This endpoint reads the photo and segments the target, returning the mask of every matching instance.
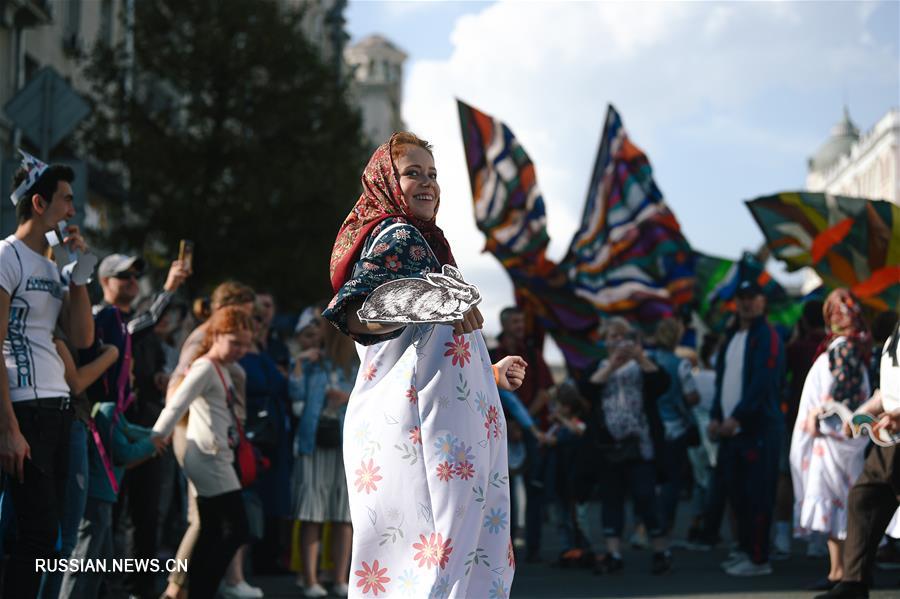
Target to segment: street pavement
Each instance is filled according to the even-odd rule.
[[[542,564],[519,563],[510,596],[514,599],[547,598],[559,599],[594,598],[652,598],[705,599],[718,598],[741,599],[810,599],[819,593],[802,590],[826,574],[827,562],[825,558],[811,559],[804,556],[805,544],[796,542],[793,556],[785,561],[773,562],[774,573],[767,577],[737,578],[726,575],[718,565],[726,558],[728,551],[725,547],[703,552],[673,549],[674,567],[671,573],[660,576],[650,575],[651,551],[628,548],[623,554],[626,569],[620,575],[596,576],[587,569],[563,569],[554,565],[557,549],[555,529],[548,525],[543,533],[546,543]],[[291,577],[251,578],[250,582],[263,588],[266,598],[296,598],[302,596]],[[877,570],[876,575],[876,589],[869,595],[874,599],[900,599],[900,570],[889,572]]]

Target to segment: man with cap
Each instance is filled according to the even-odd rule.
[[[711,438],[720,440],[714,483],[724,489],[737,521],[739,547],[735,555],[722,565],[727,573],[736,576],[755,576],[771,574],[772,570],[769,561],[769,534],[774,506],[778,469],[779,446],[782,441],[784,424],[780,403],[784,366],[784,354],[780,338],[765,316],[766,298],[756,281],[746,280],[739,284],[736,294],[737,320],[729,331],[717,357],[715,395],[708,431]]]
[[[115,345],[119,351],[119,360],[87,391],[91,401],[116,402],[118,414],[127,412],[128,420],[135,424],[151,427],[163,406],[136,405],[135,399],[142,400],[132,395],[132,378],[147,376],[152,377],[157,373],[143,373],[138,371],[147,361],[134,361],[134,350],[143,336],[153,334],[153,328],[171,302],[173,295],[191,273],[177,260],[171,264],[163,290],[154,299],[148,310],[137,314],[133,312],[132,305],[139,293],[138,279],[144,274],[145,264],[143,258],[116,253],[103,258],[98,269],[99,280],[103,293],[103,301],[94,308],[97,344]],[[160,478],[159,463],[155,460],[151,460],[127,472],[122,482],[122,496],[126,496],[134,531],[131,537],[130,557],[151,559],[156,557]],[[145,572],[129,574],[126,584],[134,595],[142,597],[155,596],[154,574]],[[90,351],[84,357],[89,358]]]
[[[72,186],[74,171],[65,165],[48,165],[23,152],[24,160],[14,179],[14,190],[10,197],[16,207],[18,224],[15,233],[0,241],[0,339],[5,367],[0,369],[0,466],[8,474],[6,489],[13,501],[17,539],[6,567],[3,597],[28,599],[37,595],[42,573],[38,565],[54,556],[54,548],[63,511],[71,424],[70,389],[65,379],[64,365],[52,340],[57,326],[76,348],[88,347],[95,336],[89,297],[83,284],[64,285],[57,266],[45,257],[49,246],[47,234],[57,229],[61,221],[75,217]],[[68,226],[64,243],[70,251],[87,252],[77,226]]]

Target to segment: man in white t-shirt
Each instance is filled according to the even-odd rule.
[[[827,593],[819,595],[816,599],[866,599],[872,579],[877,547],[900,502],[900,463],[897,446],[885,447],[873,445],[865,463],[863,472],[850,491],[848,499],[848,516],[847,537],[844,544],[844,575],[841,582]],[[876,430],[884,429],[892,433],[900,433],[900,349],[900,329],[897,324],[892,335],[885,344],[881,358],[880,387],[861,410],[879,418]]]
[[[75,173],[64,165],[47,166],[27,155],[22,167],[15,175],[12,199],[16,205],[18,224],[16,232],[0,242],[0,339],[5,366],[0,371],[0,467],[10,475],[9,489],[14,505],[17,539],[6,569],[3,597],[28,599],[37,595],[42,573],[34,565],[37,558],[52,558],[63,507],[72,414],[63,363],[53,344],[53,332],[57,324],[75,347],[86,348],[93,342],[94,330],[90,301],[85,287],[73,284],[65,288],[56,265],[45,257],[49,245],[46,236],[60,221],[74,218],[72,183]],[[87,251],[77,226],[69,226],[64,242],[70,251]]]
[[[746,280],[739,285],[736,296],[738,322],[736,328],[731,330],[716,360],[716,390],[708,428],[710,438],[719,440],[717,463],[713,483],[718,492],[724,491],[735,515],[738,532],[739,555],[722,565],[727,573],[736,576],[759,576],[773,573],[769,561],[769,530],[773,515],[778,469],[779,446],[782,441],[784,426],[780,405],[784,368],[784,354],[780,337],[765,318],[766,297],[756,281]],[[717,532],[719,514],[707,513],[707,536]]]

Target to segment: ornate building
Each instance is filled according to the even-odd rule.
[[[387,39],[379,35],[371,35],[344,50],[344,58],[351,73],[350,88],[352,100],[360,109],[363,121],[363,130],[373,148],[387,139],[393,132],[405,129],[401,114],[403,68],[407,55]]]
[[[810,191],[820,191],[832,194],[887,200],[900,204],[900,109],[892,108],[868,131],[861,134],[850,118],[846,107],[842,120],[833,127],[830,137],[809,160],[806,187]]]

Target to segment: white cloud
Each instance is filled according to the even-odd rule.
[[[607,102],[616,104],[634,141],[647,152],[658,173],[665,172],[674,189],[686,189],[694,179],[698,190],[674,199],[660,183],[696,246],[728,256],[762,239],[739,200],[801,183],[806,158],[828,133],[797,135],[785,130],[792,120],[781,114],[761,115],[760,103],[801,115],[810,97],[839,109],[840,97],[829,96],[837,86],[849,86],[861,93],[890,74],[896,80],[899,63],[890,48],[876,44],[865,27],[873,6],[850,3],[548,2],[500,2],[459,18],[451,36],[454,51],[447,60],[417,60],[412,56],[408,65],[403,112],[410,129],[434,142],[443,198],[440,222],[465,273],[484,290],[488,332],[496,332],[496,315],[489,312],[512,301],[511,286],[497,261],[482,253],[483,237],[475,228],[455,100],[456,96],[507,123],[533,159],[547,206],[552,258],[560,259],[579,220]],[[795,160],[797,173],[790,181],[766,179],[766,169]],[[723,231],[709,232],[709,219],[736,224],[722,247],[715,247]],[[734,168],[737,159],[747,179],[735,182],[716,180],[716,171]],[[683,146],[702,147],[716,148],[717,155],[684,155]],[[731,183],[744,196],[721,197]],[[732,146],[733,157],[718,151]]]

